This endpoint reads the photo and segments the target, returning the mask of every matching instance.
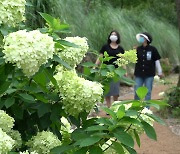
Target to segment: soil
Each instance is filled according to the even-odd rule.
[[[180,154],[180,119],[173,119],[167,118],[169,119],[164,119],[166,123],[166,125],[164,126],[157,123],[154,124],[154,127],[156,131],[157,135],[157,141],[150,139],[144,134],[141,137],[141,145],[140,149],[136,144],[135,148],[138,154]],[[166,79],[166,81],[175,82],[170,85],[165,85],[161,83],[157,82],[154,83],[154,85],[152,93],[152,99],[154,99],[158,100],[163,98],[157,94],[161,93],[159,92],[163,92],[173,85],[174,84],[177,83],[177,75],[172,75]],[[133,87],[121,86],[121,88],[119,100],[126,100],[133,99],[134,95]],[[106,115],[102,110],[99,114],[99,116],[106,116]]]

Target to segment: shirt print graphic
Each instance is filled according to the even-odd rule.
[[[151,51],[147,51],[147,60],[151,60],[152,56],[152,52]]]

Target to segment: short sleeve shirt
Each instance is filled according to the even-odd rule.
[[[107,52],[109,56],[111,56],[115,57],[110,60],[105,62],[105,64],[109,64],[107,65],[111,64],[115,66],[116,68],[119,67],[115,64],[114,63],[118,58],[117,54],[122,53],[123,54],[124,53],[124,49],[120,46],[117,47],[119,48],[114,49],[109,45],[111,44],[107,44],[103,46],[100,51],[101,54],[104,54],[105,50]]]
[[[160,59],[161,58],[156,48],[150,45],[145,46],[147,47],[139,46],[137,49],[137,58],[138,58],[135,68],[135,76],[142,77],[150,77],[155,76],[156,69],[155,68],[155,61]]]

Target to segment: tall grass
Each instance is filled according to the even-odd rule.
[[[90,47],[93,50],[100,50],[101,46],[107,41],[107,37],[110,32],[115,29],[119,31],[121,36],[121,45],[127,50],[132,48],[133,46],[138,44],[135,38],[135,35],[140,32],[144,32],[146,31],[152,34],[153,38],[153,45],[156,46],[162,57],[167,57],[175,64],[179,64],[180,54],[178,32],[177,28],[164,20],[159,20],[158,17],[153,17],[149,12],[145,12],[139,13],[140,12],[131,8],[128,10],[126,9],[114,8],[109,5],[103,6],[94,7],[92,10],[87,13],[86,7],[82,0],[53,0],[47,4],[50,10],[44,9],[46,12],[51,13],[58,17],[63,21],[71,25],[72,35],[84,36],[88,38]]]

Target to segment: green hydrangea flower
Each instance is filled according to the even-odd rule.
[[[101,101],[101,97],[103,94],[103,92],[102,85],[96,82],[89,81],[84,79],[85,78],[78,77],[77,72],[76,74],[75,70],[67,71],[62,71],[61,69],[61,72],[59,72],[54,76],[58,83],[60,95],[62,98],[62,100],[63,106],[65,110],[69,115],[76,116],[80,113],[84,111],[88,112],[93,108],[96,103]]]
[[[0,128],[0,154],[6,154],[13,149],[13,148],[15,141],[9,136]]]
[[[47,63],[48,59],[53,58],[53,53],[55,52],[53,38],[47,35],[49,34],[43,34],[38,30],[36,30],[28,32],[25,30],[21,30],[16,32],[12,33],[5,37],[4,42],[4,50],[2,51],[5,55],[4,57],[6,62],[9,62],[15,64],[18,68],[22,70],[25,75],[29,77],[33,75],[37,72],[38,72],[40,66],[43,64]]]
[[[26,1],[24,0],[1,0],[0,3],[0,27],[3,24],[8,26],[12,26],[14,27],[19,23],[25,20],[25,7]]]
[[[67,63],[72,67],[76,67],[82,60],[89,48],[88,45],[87,40],[84,36],[83,38],[76,36],[78,37],[65,37],[67,38],[63,39],[67,41],[75,44],[79,46],[77,47],[68,47],[64,46],[65,49],[62,51],[58,53],[58,55],[61,59]]]
[[[14,119],[7,114],[6,113],[5,111],[1,110],[0,111],[0,127],[4,132],[8,132],[11,131],[12,127],[13,129],[14,123]]]
[[[124,66],[130,63],[136,63],[137,61],[137,55],[136,50],[128,50],[130,51],[125,51],[125,53],[123,54],[121,53],[117,55],[119,57],[115,63],[120,67]]]
[[[33,152],[34,151],[40,154],[49,154],[51,149],[52,149],[57,146],[60,146],[61,145],[61,141],[51,132],[47,131],[42,131],[44,132],[38,132],[38,134],[37,135],[32,137],[31,140],[30,139],[27,143],[28,148],[29,146],[29,151]]]

